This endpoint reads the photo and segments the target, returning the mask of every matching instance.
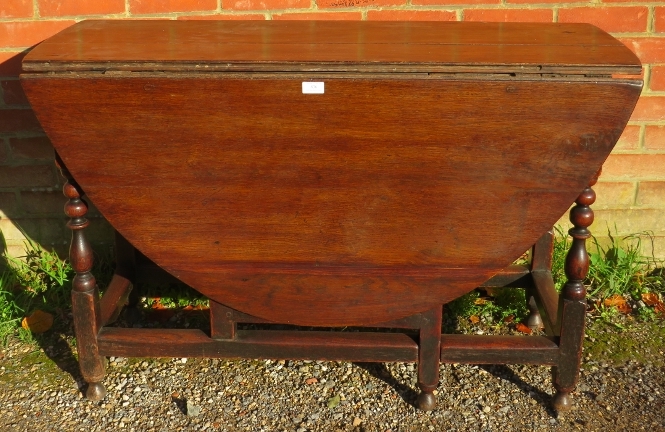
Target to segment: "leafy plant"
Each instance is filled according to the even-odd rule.
[[[68,306],[73,272],[68,262],[64,261],[54,252],[49,252],[36,243],[29,240],[25,242],[26,250],[26,255],[19,258],[4,256],[8,267],[0,276],[0,340],[4,344],[9,336],[14,333],[19,326],[22,319],[36,309],[51,311]],[[27,340],[27,336],[19,332],[20,337]]]
[[[551,271],[556,290],[560,292],[566,281],[565,268],[565,259],[572,242],[570,237],[559,225],[554,228],[554,240],[553,244],[552,267]]]
[[[73,271],[69,263],[59,258],[57,253],[47,251],[38,244],[30,240],[26,240],[26,255],[20,258],[16,258],[9,256],[4,256],[13,271],[18,283],[33,293],[38,294],[47,292],[52,293],[56,290],[61,290],[68,285],[73,274]]]
[[[513,288],[496,288],[488,291],[487,295],[481,297],[481,292],[477,290],[472,291],[446,305],[446,312],[454,316],[461,317],[477,317],[478,320],[488,324],[496,323],[500,324],[512,316],[511,320],[522,321],[528,314],[524,290]]]
[[[662,266],[663,262],[651,257],[643,255],[643,241],[651,241],[653,250],[653,235],[649,232],[645,232],[623,236],[616,235],[616,226],[614,236],[608,227],[608,243],[601,242],[594,236],[587,244],[590,260],[590,266],[588,276],[585,282],[589,298],[594,299],[594,303],[597,307],[597,316],[615,325],[617,308],[623,313],[630,313],[631,309],[623,299],[631,300],[635,304],[642,305],[636,311],[639,318],[650,319],[656,317],[654,310],[662,306],[658,293],[665,293],[665,279]],[[552,272],[556,287],[559,291],[566,281],[564,269],[565,259],[572,240],[557,226],[555,238]],[[645,305],[642,300],[649,296],[652,300],[650,305]],[[644,306],[654,306],[653,310]]]
[[[610,240],[610,244],[604,248],[594,237],[593,241],[596,250],[590,253],[591,262],[588,279],[590,288],[589,295],[605,298],[614,295],[622,295],[629,294],[637,299],[644,290],[646,285],[646,275],[650,264],[641,254],[641,238],[639,234],[616,239],[608,229],[608,236]]]
[[[181,308],[189,306],[196,307],[208,307],[208,299],[197,291],[186,285],[179,283],[174,283],[170,284],[163,284],[159,285],[153,284],[145,284],[138,288],[144,296],[141,302],[148,308],[155,307],[158,302],[159,307],[171,309],[176,308]]]

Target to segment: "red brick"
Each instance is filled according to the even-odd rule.
[[[4,0],[0,5],[0,18],[17,18],[32,17],[34,13],[33,8],[33,0]]]
[[[54,169],[51,164],[46,165],[7,166],[0,169],[0,188],[23,187],[23,188],[44,187],[54,187],[57,183],[54,173]]]
[[[645,74],[645,70],[646,69],[642,68],[639,74],[622,74],[618,73],[612,74],[612,78],[617,79],[621,79],[640,80],[644,80]]]
[[[583,0],[506,0],[506,4],[543,4],[558,3],[562,4],[571,3],[577,3],[586,2]]]
[[[60,16],[70,16],[91,15],[108,14],[125,13],[125,0],[99,0],[95,1],[85,0],[39,0],[39,12],[41,17]]]
[[[645,138],[644,145],[646,149],[651,150],[665,150],[665,126],[647,125],[645,131]]]
[[[622,42],[636,54],[643,63],[665,63],[665,37],[636,37],[634,38],[617,38]]]
[[[397,21],[456,21],[456,13],[452,11],[436,10],[432,11],[410,10],[392,10],[374,11],[370,10],[367,14],[367,19],[370,20]]]
[[[597,195],[597,199],[593,206],[595,209],[618,208],[624,208],[632,206],[634,204],[635,192],[635,182],[611,182],[599,181],[593,188]]]
[[[37,120],[32,110],[28,109],[8,109],[6,110],[0,110],[0,133],[25,132],[43,132],[41,126]]]
[[[11,192],[4,193],[0,193],[0,218],[5,217],[13,217],[18,215],[18,209],[16,199],[16,194]]]
[[[31,21],[9,22],[0,22],[0,40],[3,47],[29,47],[37,44],[47,38],[74,24],[74,20],[62,20],[60,21]]]
[[[46,137],[32,137],[30,138],[11,138],[9,142],[13,158],[16,160],[45,160],[52,161],[54,158],[54,151],[50,140]]]
[[[230,10],[265,10],[278,9],[301,8],[309,8],[311,5],[311,0],[222,0],[222,8]]]
[[[176,19],[180,20],[264,20],[267,18],[262,14],[230,14],[225,14],[205,15],[185,16],[181,16]]]
[[[648,242],[643,240],[642,247],[643,251],[642,256],[649,256],[653,255],[655,259],[664,260],[665,262],[665,236],[654,236]]]
[[[641,206],[654,208],[665,207],[665,181],[643,181],[639,183],[637,198],[637,205]]]
[[[25,248],[24,241],[26,238],[23,234],[28,232],[33,225],[29,219],[23,220],[19,219],[10,220],[6,218],[0,218],[0,230],[4,238],[7,242],[8,250],[10,244],[20,244],[21,246],[19,251],[14,256],[25,256]],[[30,233],[36,233],[33,229]],[[22,223],[25,221],[27,224]]]
[[[665,32],[665,6],[654,7],[654,30],[657,32]]]
[[[0,220],[0,227],[4,232],[8,232],[7,240],[9,245],[11,240],[15,241],[10,243],[22,243],[24,238],[23,233],[27,234],[29,238],[45,247],[57,244],[64,246],[68,245],[71,237],[71,232],[66,226],[66,218],[63,213],[63,216],[57,217],[43,217],[39,218],[33,217],[16,218],[11,220],[8,224]],[[21,229],[11,226],[12,222]],[[65,252],[61,257],[66,257],[68,253]],[[94,224],[91,221],[90,228]],[[86,238],[88,231],[89,227],[86,231]],[[18,255],[25,255],[23,252]]]
[[[9,163],[10,159],[8,147],[5,144],[4,140],[0,138],[0,165],[3,165]]]
[[[356,7],[379,6],[398,6],[406,4],[406,0],[318,0],[316,5],[320,8],[349,8]]]
[[[520,9],[466,9],[464,12],[464,21],[506,22],[553,22],[553,11],[549,9],[534,9],[530,10]]]
[[[26,54],[25,52],[0,52],[0,76],[7,77],[17,77],[22,71],[21,63],[23,58]]]
[[[24,92],[18,80],[7,80],[5,81],[0,81],[0,86],[2,89],[4,102],[8,105],[25,105],[29,103]]]
[[[362,16],[360,12],[332,12],[312,13],[309,12],[305,13],[297,13],[275,14],[271,15],[273,20],[361,20]]]
[[[59,190],[48,192],[37,192],[27,191],[21,193],[21,200],[23,211],[29,215],[41,215],[50,214],[59,216],[63,214],[63,209],[66,199]]]
[[[210,10],[216,10],[217,6],[217,0],[129,0],[129,13],[136,14],[166,13],[173,12],[203,11]]]
[[[603,177],[609,179],[613,178],[636,179],[646,178],[651,179],[665,179],[665,154],[612,154],[603,165]]]
[[[486,4],[491,5],[496,4],[500,4],[502,0],[412,0],[412,5],[439,5],[446,6],[462,4],[464,5],[477,4]]]
[[[631,120],[636,121],[660,121],[665,120],[665,96],[646,96],[642,95],[639,99],[632,115]]]
[[[613,235],[616,231],[620,236],[638,233],[645,231],[650,231],[657,235],[661,235],[665,234],[665,224],[661,224],[662,218],[662,210],[658,209],[642,208],[632,208],[628,209],[600,209],[595,212],[595,220],[590,230],[602,241],[602,238],[609,230]],[[649,241],[642,242],[650,245]]]
[[[566,8],[559,9],[558,18],[558,22],[566,22],[589,23],[595,25],[608,32],[642,32],[646,31],[649,12],[647,7],[640,6],[634,7],[584,7],[565,9]]]
[[[614,150],[634,150],[639,148],[640,130],[640,126],[630,125],[625,128],[616,145]]]
[[[661,91],[665,90],[665,66],[661,65],[655,65],[651,67],[651,71],[649,84],[649,88],[654,91]]]

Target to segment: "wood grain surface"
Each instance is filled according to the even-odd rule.
[[[301,332],[269,330],[238,331],[235,340],[212,340],[203,331],[194,329],[136,329],[107,327],[101,330],[98,338],[102,355],[111,356],[142,357],[183,357],[301,359],[370,362],[392,361],[413,362],[418,358],[418,344],[406,334],[398,333],[342,332],[308,331]]]
[[[641,67],[639,60],[629,49],[606,33],[590,24],[415,22],[240,21],[189,21],[153,20],[147,21],[91,21],[79,22],[41,44],[26,56],[23,65],[25,71],[84,70],[187,71],[235,70],[248,71],[395,71],[452,72],[472,71],[502,73],[575,73],[579,74],[640,73]]]
[[[350,325],[392,320],[429,309],[470,291],[516,259],[558,220],[602,165],[626,124],[640,92],[642,82],[580,77],[461,77],[360,75],[335,77],[312,74],[263,74],[78,73],[22,75],[23,85],[37,115],[61,157],[86,194],[116,229],[144,254],[178,278],[218,302],[270,321],[308,325]],[[324,95],[301,94],[302,81],[326,81]]]

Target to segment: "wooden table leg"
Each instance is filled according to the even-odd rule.
[[[554,239],[553,230],[549,229],[532,247],[530,271],[551,271],[552,264],[553,244]],[[527,326],[534,330],[538,330],[544,327],[535,297],[534,289],[526,289],[527,307],[529,311],[529,315],[527,319]]]
[[[421,392],[417,400],[417,407],[426,411],[433,410],[436,406],[436,398],[433,392],[437,388],[439,380],[439,368],[441,352],[440,350],[442,317],[442,305],[422,314],[422,320],[419,332],[418,382]]]
[[[90,271],[93,265],[93,252],[84,234],[84,229],[89,225],[89,221],[85,218],[88,208],[87,203],[81,199],[82,192],[56,154],[56,162],[62,173],[67,180],[63,188],[64,195],[69,199],[65,206],[65,213],[70,219],[66,225],[72,230],[72,239],[70,247],[70,262],[76,274],[73,279],[72,286],[72,308],[80,369],[85,380],[89,384],[86,393],[87,398],[93,400],[102,400],[107,392],[101,382],[105,374],[105,360],[98,352],[97,334],[101,325],[100,320],[100,313],[99,294],[95,278]]]
[[[579,377],[579,370],[581,361],[586,309],[586,289],[584,284],[589,268],[589,258],[586,248],[586,241],[591,235],[587,227],[592,224],[594,217],[593,211],[590,207],[595,201],[596,195],[591,187],[595,184],[600,173],[599,171],[589,184],[579,196],[576,201],[576,205],[570,210],[570,221],[575,226],[568,231],[573,238],[573,242],[566,257],[565,270],[567,281],[563,288],[559,310],[561,326],[560,341],[560,358],[557,366],[553,367],[553,382],[557,391],[553,401],[554,408],[558,411],[564,411],[570,409],[572,405],[570,394],[576,385]]]

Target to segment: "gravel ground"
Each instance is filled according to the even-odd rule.
[[[13,340],[0,353],[0,431],[114,431],[329,431],[521,431],[544,430],[665,431],[665,370],[662,335],[655,355],[617,365],[587,356],[576,392],[574,410],[558,417],[549,407],[553,390],[549,368],[537,366],[442,365],[437,410],[425,413],[414,408],[416,393],[416,371],[412,363],[364,363],[251,360],[183,359],[139,359],[111,358],[104,383],[109,393],[103,402],[90,402],[81,395],[82,382],[71,347],[71,334],[66,331],[52,331],[32,344]]]

